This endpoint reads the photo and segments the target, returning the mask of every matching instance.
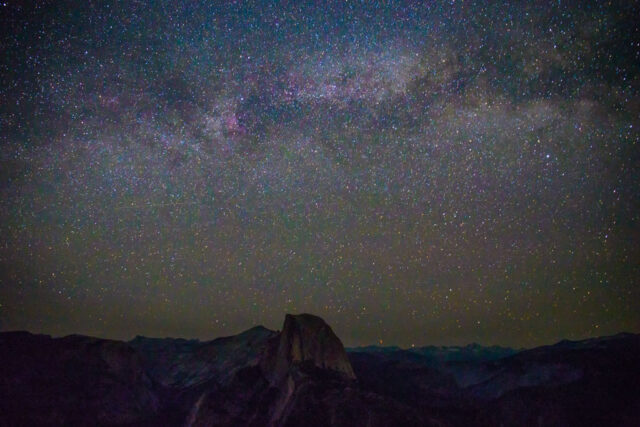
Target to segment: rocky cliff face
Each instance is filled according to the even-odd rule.
[[[308,314],[291,315],[287,313],[282,332],[280,333],[275,362],[275,378],[284,378],[292,369],[313,367],[335,372],[347,379],[356,379],[355,375],[347,354],[340,340],[325,321],[319,317]]]
[[[165,339],[137,337],[129,343],[142,355],[152,378],[165,387],[182,389],[201,385],[211,381],[218,383],[225,383],[231,379],[238,370],[261,363],[269,346],[267,344],[279,334],[261,326],[257,326],[234,336],[218,338],[212,341],[202,342],[197,340]]]
[[[186,424],[192,426],[217,425],[278,426],[287,425],[291,420],[305,414],[300,409],[309,410],[313,407],[322,412],[341,406],[338,402],[344,399],[341,390],[355,380],[354,372],[342,343],[329,326],[321,318],[308,314],[286,315],[282,331],[257,334],[260,339],[251,340],[259,346],[251,350],[251,363],[233,363],[228,360],[227,365],[238,365],[239,369],[225,373],[216,384],[217,388],[203,391],[189,411]],[[235,342],[236,354],[243,354],[239,350],[246,347],[240,337],[256,334],[245,333],[224,340]]]

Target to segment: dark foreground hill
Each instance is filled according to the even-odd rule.
[[[625,334],[576,342],[563,341],[558,344],[519,352],[497,347],[428,347],[408,350],[372,347],[345,351],[338,337],[323,320],[313,315],[287,315],[281,332],[258,326],[235,336],[208,341],[137,337],[129,343],[78,336],[58,338],[21,332],[0,333],[0,425],[130,425],[221,426],[426,426],[512,425],[551,426],[584,425],[640,426],[640,335]]]

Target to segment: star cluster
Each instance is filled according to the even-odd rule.
[[[639,160],[640,122],[640,10],[634,2],[619,1],[578,4],[571,2],[363,2],[179,1],[21,2],[6,0],[0,6],[2,56],[0,60],[0,236],[0,328],[129,338],[135,334],[208,338],[234,333],[260,323],[277,329],[285,312],[312,312],[325,318],[347,344],[502,344],[527,347],[557,340],[640,330]]]

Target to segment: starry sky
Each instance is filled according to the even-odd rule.
[[[120,339],[141,335],[209,339],[238,332],[258,324],[279,330],[286,312],[311,312],[324,318],[347,345],[499,344],[519,347],[640,329],[640,7],[637,2],[500,1],[177,1],[1,1],[0,6],[0,330],[22,329],[57,335],[77,333]]]

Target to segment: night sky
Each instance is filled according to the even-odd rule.
[[[381,1],[280,2],[276,1],[4,1],[0,2],[0,330],[20,329],[57,335],[77,333],[120,339],[141,335],[208,339],[237,333],[258,324],[279,330],[286,312],[311,312],[324,318],[347,345],[498,344],[521,347],[640,329],[640,5],[624,0],[607,2]]]

